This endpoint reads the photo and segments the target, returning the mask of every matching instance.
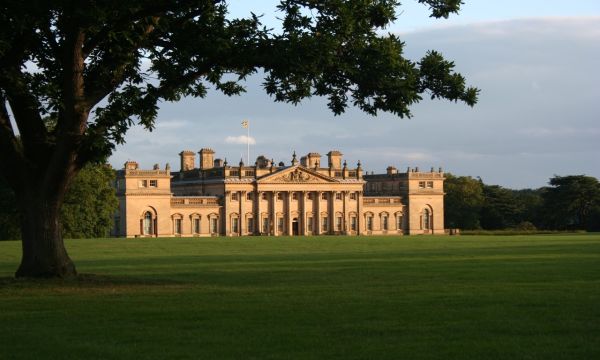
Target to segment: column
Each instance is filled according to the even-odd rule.
[[[347,203],[349,191],[344,191],[342,192],[343,200],[343,218],[342,229],[344,234],[347,235],[349,234],[348,224],[349,224]]]
[[[330,234],[334,234],[335,230],[336,232],[335,225],[335,204],[336,198],[335,200],[336,192],[334,191],[330,191],[328,197],[328,216],[329,224],[328,229]]]
[[[261,216],[260,211],[260,203],[262,196],[262,192],[256,191],[255,190],[253,199],[254,203],[253,203],[255,210],[253,217],[254,219],[254,229],[255,235],[260,235],[261,218],[259,217]]]
[[[361,235],[364,221],[363,220],[364,216],[363,211],[363,193],[362,191],[358,191],[356,192],[357,196],[357,235]]]
[[[303,191],[299,194],[301,194],[301,199],[299,203],[299,207],[298,230],[298,234],[301,235],[305,235],[306,233],[306,224],[305,226],[306,218],[306,213],[305,208],[307,192]]]
[[[283,211],[284,213],[284,218],[286,229],[284,229],[284,233],[287,233],[288,237],[293,235],[292,224],[291,208],[292,196],[293,192],[287,191],[285,194],[285,202]]]
[[[240,191],[238,192],[239,204],[239,218],[238,223],[239,229],[239,234],[241,237],[244,233],[245,225],[245,203],[246,191]]]
[[[313,234],[318,235],[322,234],[321,233],[321,226],[320,213],[321,208],[320,204],[321,200],[321,191],[316,191],[315,193],[316,207],[315,211],[315,215],[313,218]],[[316,222],[316,227],[315,225]]]
[[[277,209],[277,204],[279,192],[275,190],[272,194],[272,202],[273,212],[272,210],[273,218],[273,234],[277,236],[282,235],[285,233],[280,233],[278,228]]]
[[[275,218],[275,208],[276,192],[270,192],[267,197],[267,202],[268,200],[270,210],[269,215],[269,234],[271,235],[275,235],[276,233]]]
[[[229,214],[230,204],[230,196],[231,192],[229,191],[225,191],[224,201],[224,205],[223,206],[224,211],[223,217],[225,218],[221,220],[222,228],[222,234],[226,236],[230,236],[230,218]]]

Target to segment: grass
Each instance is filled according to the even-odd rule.
[[[162,239],[119,239],[69,240],[66,245],[82,276],[68,281],[25,281],[11,279],[20,257],[20,242],[0,242],[0,359],[400,359],[600,359],[600,234],[574,235],[433,237],[363,237]]]

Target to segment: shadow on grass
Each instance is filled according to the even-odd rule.
[[[120,289],[127,290],[139,289],[141,290],[155,287],[165,289],[172,288],[174,289],[187,287],[188,283],[184,281],[179,281],[171,279],[160,279],[144,278],[121,275],[117,276],[111,275],[103,275],[83,273],[73,277],[63,279],[59,278],[44,279],[28,278],[0,277],[0,290],[66,290],[80,291],[109,289],[112,290]]]

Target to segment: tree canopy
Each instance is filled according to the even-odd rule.
[[[409,60],[403,54],[404,44],[397,35],[379,35],[397,16],[400,2],[391,0],[281,0],[278,6],[282,29],[273,30],[264,26],[256,14],[245,18],[229,18],[226,0],[86,1],[61,0],[39,1],[4,0],[0,5],[0,166],[12,169],[2,174],[15,193],[22,221],[23,258],[16,276],[68,276],[76,271],[64,248],[59,227],[58,215],[66,192],[78,171],[86,164],[106,159],[117,144],[124,142],[127,130],[136,123],[151,130],[161,101],[176,101],[186,96],[203,98],[210,88],[231,95],[243,94],[245,78],[260,71],[264,76],[263,89],[277,101],[295,104],[311,96],[325,96],[333,113],[340,114],[351,104],[373,116],[384,110],[402,117],[410,116],[410,107],[425,96],[463,102],[473,106],[479,90],[465,85],[465,78],[454,71],[454,64],[435,51],[429,51],[419,60]],[[446,17],[460,10],[461,0],[417,0],[430,8],[432,17]]]

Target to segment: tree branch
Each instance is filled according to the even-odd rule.
[[[6,98],[0,93],[0,166],[8,171],[2,171],[3,175],[13,189],[17,189],[20,183],[18,174],[20,174],[22,169],[23,157],[17,138],[15,135],[6,106]]]

